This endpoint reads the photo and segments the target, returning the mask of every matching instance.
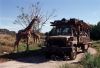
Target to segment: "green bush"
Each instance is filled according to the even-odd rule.
[[[83,67],[84,68],[100,68],[100,55],[95,57],[94,56],[89,54],[90,53],[87,53],[84,58],[83,58],[81,63]]]
[[[95,25],[91,25],[90,38],[93,40],[100,40],[100,21]]]
[[[92,47],[96,49],[98,52],[99,55],[100,53],[100,40],[96,41],[93,41],[93,43]]]

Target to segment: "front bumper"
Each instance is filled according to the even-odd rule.
[[[72,50],[72,48],[70,47],[44,47],[44,52],[51,54],[55,54],[59,55],[64,54],[69,55]]]

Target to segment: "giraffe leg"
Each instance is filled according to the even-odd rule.
[[[28,41],[29,39],[27,37],[27,44],[26,42],[27,48],[26,46],[26,51],[29,51],[29,45]]]
[[[36,37],[35,39],[35,45],[36,43]]]
[[[40,39],[38,37],[37,39],[37,44],[39,44],[40,43]]]
[[[17,46],[17,52],[19,52],[18,45]]]
[[[35,44],[35,39],[33,37],[33,41]]]
[[[17,47],[17,53],[18,51],[18,41],[16,41],[14,47],[14,51],[16,51],[16,45]]]
[[[34,38],[35,42],[36,44],[36,38]]]
[[[38,37],[36,38],[37,42],[36,42],[38,45]]]
[[[34,42],[36,43],[36,38],[34,38],[35,41]]]
[[[14,47],[14,51],[15,51],[17,46],[17,53],[19,51],[18,46],[19,46],[19,42],[21,39],[22,38],[18,38],[15,43]]]
[[[13,52],[15,51],[16,47],[17,43],[16,45],[17,40],[16,42],[15,40]]]

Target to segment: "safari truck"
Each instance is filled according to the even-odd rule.
[[[62,20],[56,20],[53,22],[51,22],[51,26],[53,27],[50,32],[46,33],[45,44],[45,48],[44,46],[45,52],[45,54],[47,58],[50,58],[52,56],[59,56],[64,58],[65,59],[69,57],[71,60],[75,59],[78,51],[80,48],[80,51],[84,52],[87,51],[91,43],[90,40],[90,26],[83,21],[84,20],[80,20],[73,18],[72,18],[68,20],[67,21],[64,17]]]

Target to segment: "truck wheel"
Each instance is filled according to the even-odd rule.
[[[85,50],[85,45],[82,45],[81,48],[81,49],[84,54]]]
[[[76,52],[76,48],[72,49],[72,50],[69,57],[72,61],[73,60],[76,58],[77,53]]]
[[[51,57],[51,61],[52,60],[56,61],[57,60],[57,56],[55,55],[51,55],[50,59]]]
[[[45,57],[46,59],[50,59],[51,58],[51,54],[49,53],[45,53]]]
[[[66,56],[64,56],[63,59],[65,61],[69,58]]]

